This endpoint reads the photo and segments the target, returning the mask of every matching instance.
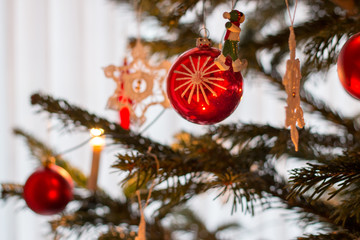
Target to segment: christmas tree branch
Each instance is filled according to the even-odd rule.
[[[312,51],[311,47],[316,47],[317,52],[307,59],[308,63],[321,62],[325,59],[330,62],[329,64],[333,63],[335,55],[331,55],[331,58],[327,59],[325,56],[325,49],[330,49],[332,54],[338,43],[336,44],[329,40],[335,37],[339,38],[349,32],[346,27],[350,28],[350,32],[355,32],[359,30],[360,24],[352,19],[333,14],[334,15],[326,15],[320,18],[315,19],[311,21],[302,23],[294,27],[294,29],[298,46],[305,44],[308,51]],[[257,63],[257,59],[256,54],[262,50],[272,50],[272,66],[280,64],[285,54],[289,52],[288,40],[289,36],[289,30],[287,25],[284,28],[273,35],[268,35],[259,40],[254,39],[255,36],[247,33],[246,27],[244,27],[244,35],[249,37],[243,37],[240,43],[241,56],[249,60],[249,68],[254,68]],[[253,28],[249,28],[249,31],[254,31]],[[337,35],[333,36],[335,31]],[[311,41],[315,39],[315,43]]]
[[[181,36],[173,40],[159,39],[154,39],[150,41],[148,40],[142,39],[143,44],[150,47],[152,53],[163,53],[164,57],[168,58],[172,56],[180,54],[196,46],[196,40],[199,36],[199,29],[192,24],[185,24],[179,23],[179,27],[177,30],[176,35]],[[137,39],[131,39],[131,45],[135,45]]]
[[[122,201],[113,199],[104,192],[95,192],[97,193],[90,196],[74,195],[74,201],[80,202],[80,207],[73,212],[66,212],[58,218],[54,220],[50,221],[53,230],[55,233],[59,227],[60,231],[62,227],[72,230],[80,228],[85,225],[98,226],[96,225],[102,224],[106,225],[107,224],[119,225],[120,224],[137,225],[140,220],[139,214],[131,210],[131,202],[126,201]],[[97,209],[104,209],[101,211],[94,211]]]
[[[13,197],[22,198],[23,192],[23,186],[19,184],[7,183],[2,183],[1,186],[1,193],[0,198],[4,200],[6,200]]]
[[[360,206],[359,189],[354,190],[353,192],[353,187],[350,187],[348,190],[344,191],[341,195],[341,202],[337,208],[336,208],[331,217],[333,218],[335,222],[343,224],[351,224],[358,227],[359,229],[360,221]],[[356,189],[357,188],[358,188],[359,184],[354,184]]]
[[[160,161],[160,168],[159,175],[155,175],[155,161],[151,156],[144,154],[140,154],[136,156],[123,155],[118,155],[118,160],[113,167],[123,170],[131,170],[129,178],[140,175],[142,180],[157,177],[158,184],[165,182],[170,183],[166,189],[163,189],[162,202],[166,199],[176,204],[189,199],[194,195],[210,189],[217,189],[224,193],[230,191],[234,193],[233,207],[236,208],[236,204],[241,204],[244,211],[253,212],[253,203],[255,199],[262,196],[262,191],[263,181],[257,172],[250,173],[246,170],[250,167],[248,162],[255,159],[248,160],[253,156],[244,154],[243,157],[248,161],[239,161],[239,159],[231,156],[223,151],[218,151],[219,147],[212,148],[208,145],[207,151],[199,146],[197,152],[192,149],[184,149],[184,151],[191,153],[184,159],[167,159],[167,161]],[[144,184],[141,180],[138,184],[138,188]],[[131,165],[131,169],[127,168]],[[217,160],[222,158],[222,161]],[[195,185],[200,184],[200,186]]]
[[[114,200],[104,193],[98,194],[88,197],[84,197],[77,195],[75,200],[81,202],[81,207],[73,213],[66,213],[55,220],[51,221],[53,232],[61,235],[63,228],[65,228],[81,236],[84,230],[94,227],[106,225],[109,227],[109,231],[104,233],[99,236],[99,239],[132,239],[136,236],[137,226],[140,220],[140,216],[137,212],[133,210],[133,202],[127,200],[125,201]],[[172,227],[163,227],[161,221],[162,218],[153,217],[153,220],[147,222],[147,239],[154,240],[166,240],[171,233],[179,230]],[[201,222],[194,221],[190,227],[190,225],[186,225],[183,230],[187,231],[191,231],[191,226],[202,226]],[[166,213],[164,217],[172,216],[178,212],[173,210]],[[219,231],[226,229],[226,225],[223,229],[219,229]],[[185,221],[190,222],[191,218]]]
[[[202,12],[196,14],[196,7],[201,4],[201,8],[203,3],[197,0],[177,1],[158,1],[155,5],[153,0],[142,0],[137,2],[135,6],[135,11],[140,11],[144,15],[149,18],[155,18],[159,22],[161,26],[165,27],[167,31],[171,32],[175,31],[180,28],[179,25],[181,24],[180,19],[189,12],[194,12],[197,16],[198,21],[193,21],[193,26],[199,26],[203,23],[200,17],[202,17]],[[216,0],[218,1],[210,0],[210,6],[207,4],[205,4],[205,10],[207,15],[210,15],[214,9],[220,5],[227,2],[226,0]],[[112,0],[121,3],[129,3],[133,5],[135,2],[128,0]],[[200,27],[197,28],[200,30]]]
[[[290,132],[286,129],[273,127],[269,125],[249,124],[229,124],[227,125],[221,125],[211,128],[209,132],[216,140],[226,143],[230,143],[230,149],[236,148],[241,150],[243,146],[253,142],[271,147],[271,151],[268,157],[274,157],[278,158],[285,154],[289,156],[296,157],[300,159],[315,160],[322,162],[333,159],[333,154],[328,154],[329,151],[334,148],[341,148],[345,149],[348,145],[352,143],[351,139],[347,139],[343,136],[332,134],[320,134],[316,133],[310,128],[306,128],[299,130],[300,137],[302,140],[299,146],[300,151],[296,152],[294,151],[290,138]]]
[[[55,157],[55,164],[65,169],[71,176],[77,186],[82,188],[86,188],[87,184],[87,177],[83,174],[81,170],[72,166],[64,159],[59,155],[53,152],[53,150],[42,142],[31,135],[18,128],[14,128],[14,134],[23,137],[26,141],[32,155],[35,159],[39,160],[39,163],[45,159],[51,157]]]
[[[359,238],[358,234],[356,237],[355,235],[350,233],[347,231],[334,231],[334,232],[326,234],[312,235],[313,234],[306,236],[308,237],[302,237],[296,238],[299,240],[350,240],[359,239]]]
[[[360,176],[359,172],[360,166],[358,163],[359,153],[347,153],[342,156],[335,158],[326,164],[322,165],[309,164],[309,167],[296,169],[292,170],[290,179],[293,187],[290,190],[289,197],[297,195],[303,195],[310,192],[310,194],[307,198],[311,201],[316,201],[326,194],[329,201],[336,196],[338,197],[335,201],[339,202],[331,213],[330,217],[335,224],[340,224],[344,226],[353,233],[358,232],[360,223],[360,198],[358,197],[360,193]]]
[[[160,172],[163,172],[163,180],[175,176],[180,177],[190,173],[199,173],[208,172],[214,174],[213,176],[221,176],[225,179],[229,179],[226,174],[242,181],[234,182],[235,187],[234,196],[239,199],[243,196],[250,200],[250,205],[244,209],[251,209],[251,196],[261,195],[264,190],[263,184],[263,180],[257,176],[257,172],[253,173],[249,170],[254,163],[261,161],[266,162],[266,158],[272,149],[261,144],[254,148],[247,149],[237,156],[232,156],[229,151],[216,142],[208,135],[197,137],[189,135],[189,140],[183,140],[179,142],[181,149],[171,149],[167,146],[159,145],[132,133],[124,130],[114,123],[110,123],[104,119],[94,116],[89,117],[89,113],[81,109],[72,106],[62,100],[55,100],[49,97],[44,97],[36,96],[40,99],[36,103],[42,105],[45,110],[58,115],[67,124],[74,120],[75,125],[83,125],[89,127],[98,126],[104,128],[106,133],[118,138],[119,134],[123,132],[129,134],[123,134],[124,138],[120,138],[121,143],[144,153],[145,147],[141,142],[146,142],[148,146],[153,146],[157,151],[151,151],[158,156],[160,164]],[[135,156],[119,156],[119,161],[114,166],[124,170],[132,170],[133,172],[140,171],[147,173],[149,169],[155,169],[155,162],[153,158],[145,153]],[[237,191],[245,191],[245,195],[237,195]],[[254,185],[242,185],[249,181]],[[222,187],[226,186],[226,182],[223,181]],[[86,121],[88,119],[94,119],[92,122]],[[135,138],[139,142],[134,142]],[[222,162],[217,160],[222,158]],[[130,144],[126,142],[129,140]]]
[[[84,126],[88,128],[95,127],[100,127],[104,129],[106,134],[112,137],[115,141],[117,140],[126,145],[130,148],[142,152],[150,146],[152,147],[152,153],[158,156],[161,168],[165,172],[167,177],[178,176],[182,176],[192,172],[200,172],[207,171],[219,174],[223,173],[226,168],[230,168],[230,166],[234,166],[232,172],[244,172],[243,163],[232,158],[230,154],[226,149],[212,141],[210,137],[204,136],[201,140],[194,138],[191,144],[189,144],[181,151],[176,151],[166,146],[153,142],[146,138],[136,135],[131,132],[122,129],[117,124],[111,123],[104,119],[91,114],[77,107],[72,106],[63,100],[56,100],[48,96],[42,96],[37,94],[32,96],[32,103],[41,105],[44,110],[57,115],[59,119],[63,122],[65,126],[73,125],[77,127]],[[136,157],[125,156],[119,160],[124,161],[123,166],[135,166],[140,170],[145,170],[145,174],[151,169],[155,169],[154,160],[150,155],[141,154]],[[250,196],[261,193],[250,189],[245,189],[245,184],[244,186],[245,195],[241,193],[237,193],[238,198],[245,196]],[[242,177],[252,182],[252,175],[249,174]],[[258,153],[265,153],[264,148]],[[193,144],[197,141],[202,144]],[[220,163],[217,159],[223,159]],[[244,180],[241,184],[246,183]],[[258,155],[257,157],[264,158]]]
[[[341,116],[341,114],[336,112],[326,105],[326,103],[318,99],[315,99],[312,95],[305,91],[301,92],[301,98],[302,102],[307,104],[307,111],[310,112],[315,112],[321,115],[324,120],[331,122],[337,125],[337,126],[341,126],[344,127],[347,132],[353,136],[357,138],[360,137],[358,132],[357,129],[355,118],[348,118]],[[356,140],[352,143],[357,145]]]
[[[121,227],[115,227],[111,226],[108,228],[110,228],[108,232],[102,233],[98,238],[98,240],[112,240],[116,239],[123,240],[136,240],[136,234],[134,231],[130,231],[130,232],[125,229]]]
[[[186,175],[174,174],[175,179],[169,182],[176,182],[175,186],[171,184],[166,185],[165,189],[155,191],[153,200],[169,201],[172,203],[169,208],[175,206],[177,202],[184,203],[195,194],[199,194],[203,191],[214,190],[219,192],[219,196],[227,196],[233,199],[232,203],[234,208],[242,204],[242,210],[253,213],[254,211],[254,204],[259,201],[265,204],[270,196],[277,197],[290,208],[298,209],[301,208],[303,212],[316,215],[321,217],[322,221],[328,222],[336,226],[335,222],[330,217],[330,209],[323,204],[308,204],[303,198],[294,198],[289,201],[287,198],[288,192],[285,182],[280,181],[281,177],[276,175],[274,170],[269,166],[262,168],[253,164],[252,167],[242,168],[242,173],[237,174],[232,172],[232,166],[224,173],[215,174],[208,171],[200,171],[191,174],[187,174],[190,183],[196,186],[197,182],[200,181],[202,185],[199,191],[189,192],[186,185],[181,177],[185,178]],[[181,172],[178,166],[173,166],[173,172]],[[141,168],[152,169],[151,164],[148,163]],[[170,175],[161,169],[159,173]],[[143,162],[154,161],[151,157]],[[141,162],[135,164],[131,163],[134,166],[141,165]],[[137,171],[137,169],[132,168],[132,174]],[[159,179],[167,177],[160,174]],[[245,156],[244,159],[249,160]],[[170,176],[166,178],[172,179]],[[190,191],[194,189],[190,187]],[[248,162],[255,162],[254,160]],[[258,159],[256,161],[262,161]]]
[[[321,199],[313,200],[306,196],[302,195],[298,196],[291,193],[291,190],[287,184],[283,183],[274,183],[276,191],[269,189],[269,193],[278,198],[285,204],[288,209],[292,209],[297,211],[301,215],[301,219],[309,224],[315,224],[320,222],[328,224],[331,229],[344,231],[345,230],[355,234],[360,234],[359,228],[359,224],[354,216],[354,215],[346,215],[346,221],[341,222],[336,218],[335,213],[342,207]],[[271,182],[271,179],[268,179],[268,182]],[[280,191],[277,189],[283,189]]]
[[[83,109],[72,105],[62,99],[55,99],[51,96],[39,94],[35,94],[31,96],[31,102],[33,105],[37,105],[41,107],[41,111],[47,111],[50,115],[55,116],[61,121],[64,127],[72,128],[78,128],[84,130],[88,130],[92,128],[100,128],[104,129],[105,135],[112,139],[116,143],[125,145],[129,148],[136,150],[140,152],[146,152],[150,146],[153,153],[157,155],[173,155],[176,157],[181,157],[178,153],[174,152],[170,147],[158,143],[140,135],[122,128],[116,123],[110,122],[104,118],[102,118],[90,113]]]
[[[329,200],[338,194],[351,186],[360,184],[360,165],[358,162],[359,155],[356,153],[351,155],[347,154],[343,156],[334,159],[323,165],[312,164],[308,163],[309,167],[295,169],[291,171],[291,176],[290,180],[293,185],[291,191],[295,195],[302,195],[311,190],[314,192],[310,195],[310,199],[314,200],[319,199],[322,195],[326,193],[329,195],[328,200]],[[356,191],[360,193],[360,187],[352,190],[353,192]],[[335,190],[327,191],[336,184]]]
[[[194,212],[187,208],[179,208],[174,211],[171,215],[170,225],[170,229],[174,232],[188,232],[191,228],[194,235],[193,239],[219,240],[219,233],[231,229],[239,229],[240,227],[239,223],[233,222],[221,225],[214,230],[209,230],[204,222]],[[195,230],[193,227],[194,225],[198,226]]]
[[[89,196],[84,196],[81,194],[74,194],[74,198],[73,202],[77,202],[81,205],[75,211],[65,212],[60,215],[53,215],[54,219],[50,221],[52,232],[57,236],[61,236],[66,232],[70,232],[71,235],[76,235],[79,237],[82,235],[86,235],[87,230],[103,225],[107,225],[122,226],[122,228],[130,233],[135,231],[140,219],[139,213],[133,210],[133,203],[127,200],[123,201],[113,199],[102,191],[97,191],[96,194]],[[6,200],[12,198],[22,198],[23,192],[23,186],[16,184],[1,184],[1,199]],[[162,231],[164,231],[159,221],[152,222],[148,223],[149,240],[163,240],[165,235]]]

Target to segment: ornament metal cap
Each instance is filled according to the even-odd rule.
[[[209,38],[205,37],[201,37],[197,38],[196,42],[196,46],[200,48],[207,47],[211,47],[212,43],[211,45],[211,40]]]
[[[44,167],[49,167],[47,166],[51,165],[55,164],[56,160],[57,159],[53,156],[44,156],[43,158],[42,156],[41,162]]]

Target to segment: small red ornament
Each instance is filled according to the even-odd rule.
[[[341,50],[338,58],[337,65],[338,74],[340,81],[347,92],[356,99],[360,100],[360,32],[351,37],[345,44]]]
[[[73,182],[71,177],[68,172],[64,169],[54,164],[49,164],[38,169],[27,179],[24,189],[23,196],[29,208],[35,212],[39,214],[46,215],[50,215],[55,214],[62,211],[73,197]]]
[[[172,66],[168,74],[167,81],[167,92],[169,100],[176,111],[184,118],[191,122],[199,124],[215,124],[227,118],[237,107],[242,97],[242,86],[243,80],[240,72],[234,72],[232,68],[232,62],[229,56],[226,60],[226,64],[230,67],[228,71],[222,71],[214,64],[214,59],[220,55],[220,50],[210,47],[209,39],[198,39],[197,47],[189,50],[181,55]]]

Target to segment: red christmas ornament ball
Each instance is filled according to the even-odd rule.
[[[345,89],[349,94],[355,98],[360,100],[360,32],[350,38],[345,44],[341,50],[338,58],[337,65],[338,75],[341,83]]]
[[[215,124],[227,118],[237,107],[242,97],[242,86],[243,80],[240,72],[234,72],[231,66],[232,62],[230,58],[227,58],[226,63],[231,68],[226,71],[222,71],[214,64],[214,59],[220,55],[220,50],[211,47],[207,45],[199,45],[199,47],[191,49],[181,55],[174,63],[169,71],[167,79],[167,92],[169,100],[176,111],[184,118],[191,122],[199,124]]]
[[[68,172],[64,169],[60,167],[53,164],[49,164],[49,165],[41,167],[34,172],[28,179],[25,184],[24,189],[23,196],[29,208],[35,212],[39,214],[46,215],[50,215],[55,214],[62,211],[66,206],[73,198],[73,182],[71,177]]]

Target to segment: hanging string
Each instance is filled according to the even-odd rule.
[[[160,113],[161,114],[158,114],[154,120],[150,123],[142,130],[141,130],[139,134],[142,134],[154,124],[162,115],[165,111],[167,109],[163,109]]]
[[[234,10],[235,6],[237,1],[233,0],[232,1],[232,6],[231,10]]]
[[[142,11],[141,0],[137,0],[139,1],[134,1],[134,9],[137,9],[136,16],[136,20],[137,24],[136,29],[137,27],[137,41],[140,41],[141,34],[140,33],[141,16]]]
[[[91,137],[85,141],[80,143],[80,144],[77,145],[61,152],[55,155],[54,157],[60,157],[60,156],[68,153],[78,149],[79,148],[85,145],[89,142],[94,138],[96,137],[94,136],[95,137]]]
[[[206,25],[206,8],[205,10],[206,6],[205,8],[206,3],[205,5],[206,0],[203,0],[203,7],[202,11],[203,10],[202,14],[203,16],[202,15],[203,19],[203,27],[205,34],[204,32],[204,37],[207,38],[208,38],[207,30]]]
[[[288,12],[289,18],[290,18],[291,26],[293,26],[295,18],[297,8],[298,0],[296,0],[295,5],[294,12],[292,16],[291,14],[289,5],[288,0],[285,0]]]
[[[303,111],[300,105],[300,83],[301,77],[300,60],[296,58],[296,42],[294,28],[294,22],[298,1],[295,2],[295,8],[292,16],[290,10],[288,0],[285,0],[291,24],[289,28],[290,32],[288,43],[290,52],[290,59],[286,63],[286,69],[284,77],[282,82],[285,88],[287,95],[287,105],[285,108],[286,110],[285,127],[290,127],[291,139],[295,147],[295,151],[298,151],[298,147],[299,135],[298,131],[296,127],[303,128],[305,124],[303,116]]]

